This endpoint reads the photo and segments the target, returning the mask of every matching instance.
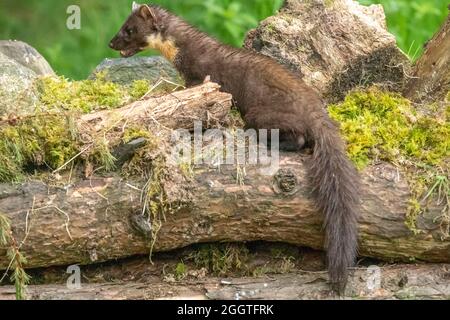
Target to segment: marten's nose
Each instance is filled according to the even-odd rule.
[[[113,41],[117,39],[114,37],[109,43],[109,47],[112,49],[116,48],[115,47],[115,42],[117,41]]]

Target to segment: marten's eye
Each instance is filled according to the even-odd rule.
[[[134,32],[133,29],[129,28],[128,27],[125,31],[128,36],[131,36],[133,33]]]

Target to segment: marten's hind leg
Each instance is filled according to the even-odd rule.
[[[306,144],[306,140],[304,136],[304,135],[299,134],[295,134],[291,132],[280,132],[280,139],[279,143],[280,147],[280,150],[290,152],[299,151],[303,149],[304,148]]]

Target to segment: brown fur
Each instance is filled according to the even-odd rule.
[[[147,38],[147,42],[148,44],[147,49],[153,49],[157,50],[169,61],[173,63],[174,63],[175,59],[178,54],[179,51],[175,44],[174,40],[169,38],[164,39],[159,35],[152,35]]]
[[[110,45],[113,49],[122,50],[125,56],[150,46],[159,49],[175,66],[184,77],[188,86],[199,84],[208,76],[221,85],[223,91],[231,93],[248,127],[259,129],[280,129],[280,145],[288,150],[300,150],[305,143],[313,147],[313,158],[307,167],[317,206],[324,214],[326,234],[325,241],[330,278],[334,288],[340,291],[344,289],[348,274],[348,268],[354,264],[357,251],[357,212],[359,203],[358,190],[359,177],[356,171],[345,155],[344,147],[335,124],[326,114],[323,101],[317,93],[299,78],[271,59],[250,51],[229,47],[195,29],[179,18],[156,6],[148,6],[143,5],[132,13]],[[131,38],[124,30],[128,29],[137,30]],[[146,43],[149,38],[159,40]]]

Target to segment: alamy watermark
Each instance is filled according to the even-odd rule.
[[[66,273],[70,274],[70,275],[67,280],[66,283],[67,288],[71,290],[77,290],[81,289],[81,270],[79,266],[77,265],[72,265],[67,268]]]
[[[382,276],[380,267],[373,265],[368,267],[366,273],[367,277],[366,284],[368,290],[372,292],[381,289],[381,278]]]
[[[66,12],[69,16],[66,21],[66,25],[69,30],[80,30],[81,28],[81,10],[79,6],[77,5],[71,5],[67,8]]]
[[[169,154],[169,161],[179,164],[187,163],[194,165],[211,165],[215,166],[228,165],[244,166],[249,165],[259,165],[261,174],[268,175],[272,175],[279,170],[279,130],[275,129],[269,130],[263,129],[257,130],[251,129],[247,130],[239,129],[232,130],[226,129],[210,129],[203,131],[202,121],[194,121],[194,132],[184,129],[175,130],[172,135],[173,147]]]

